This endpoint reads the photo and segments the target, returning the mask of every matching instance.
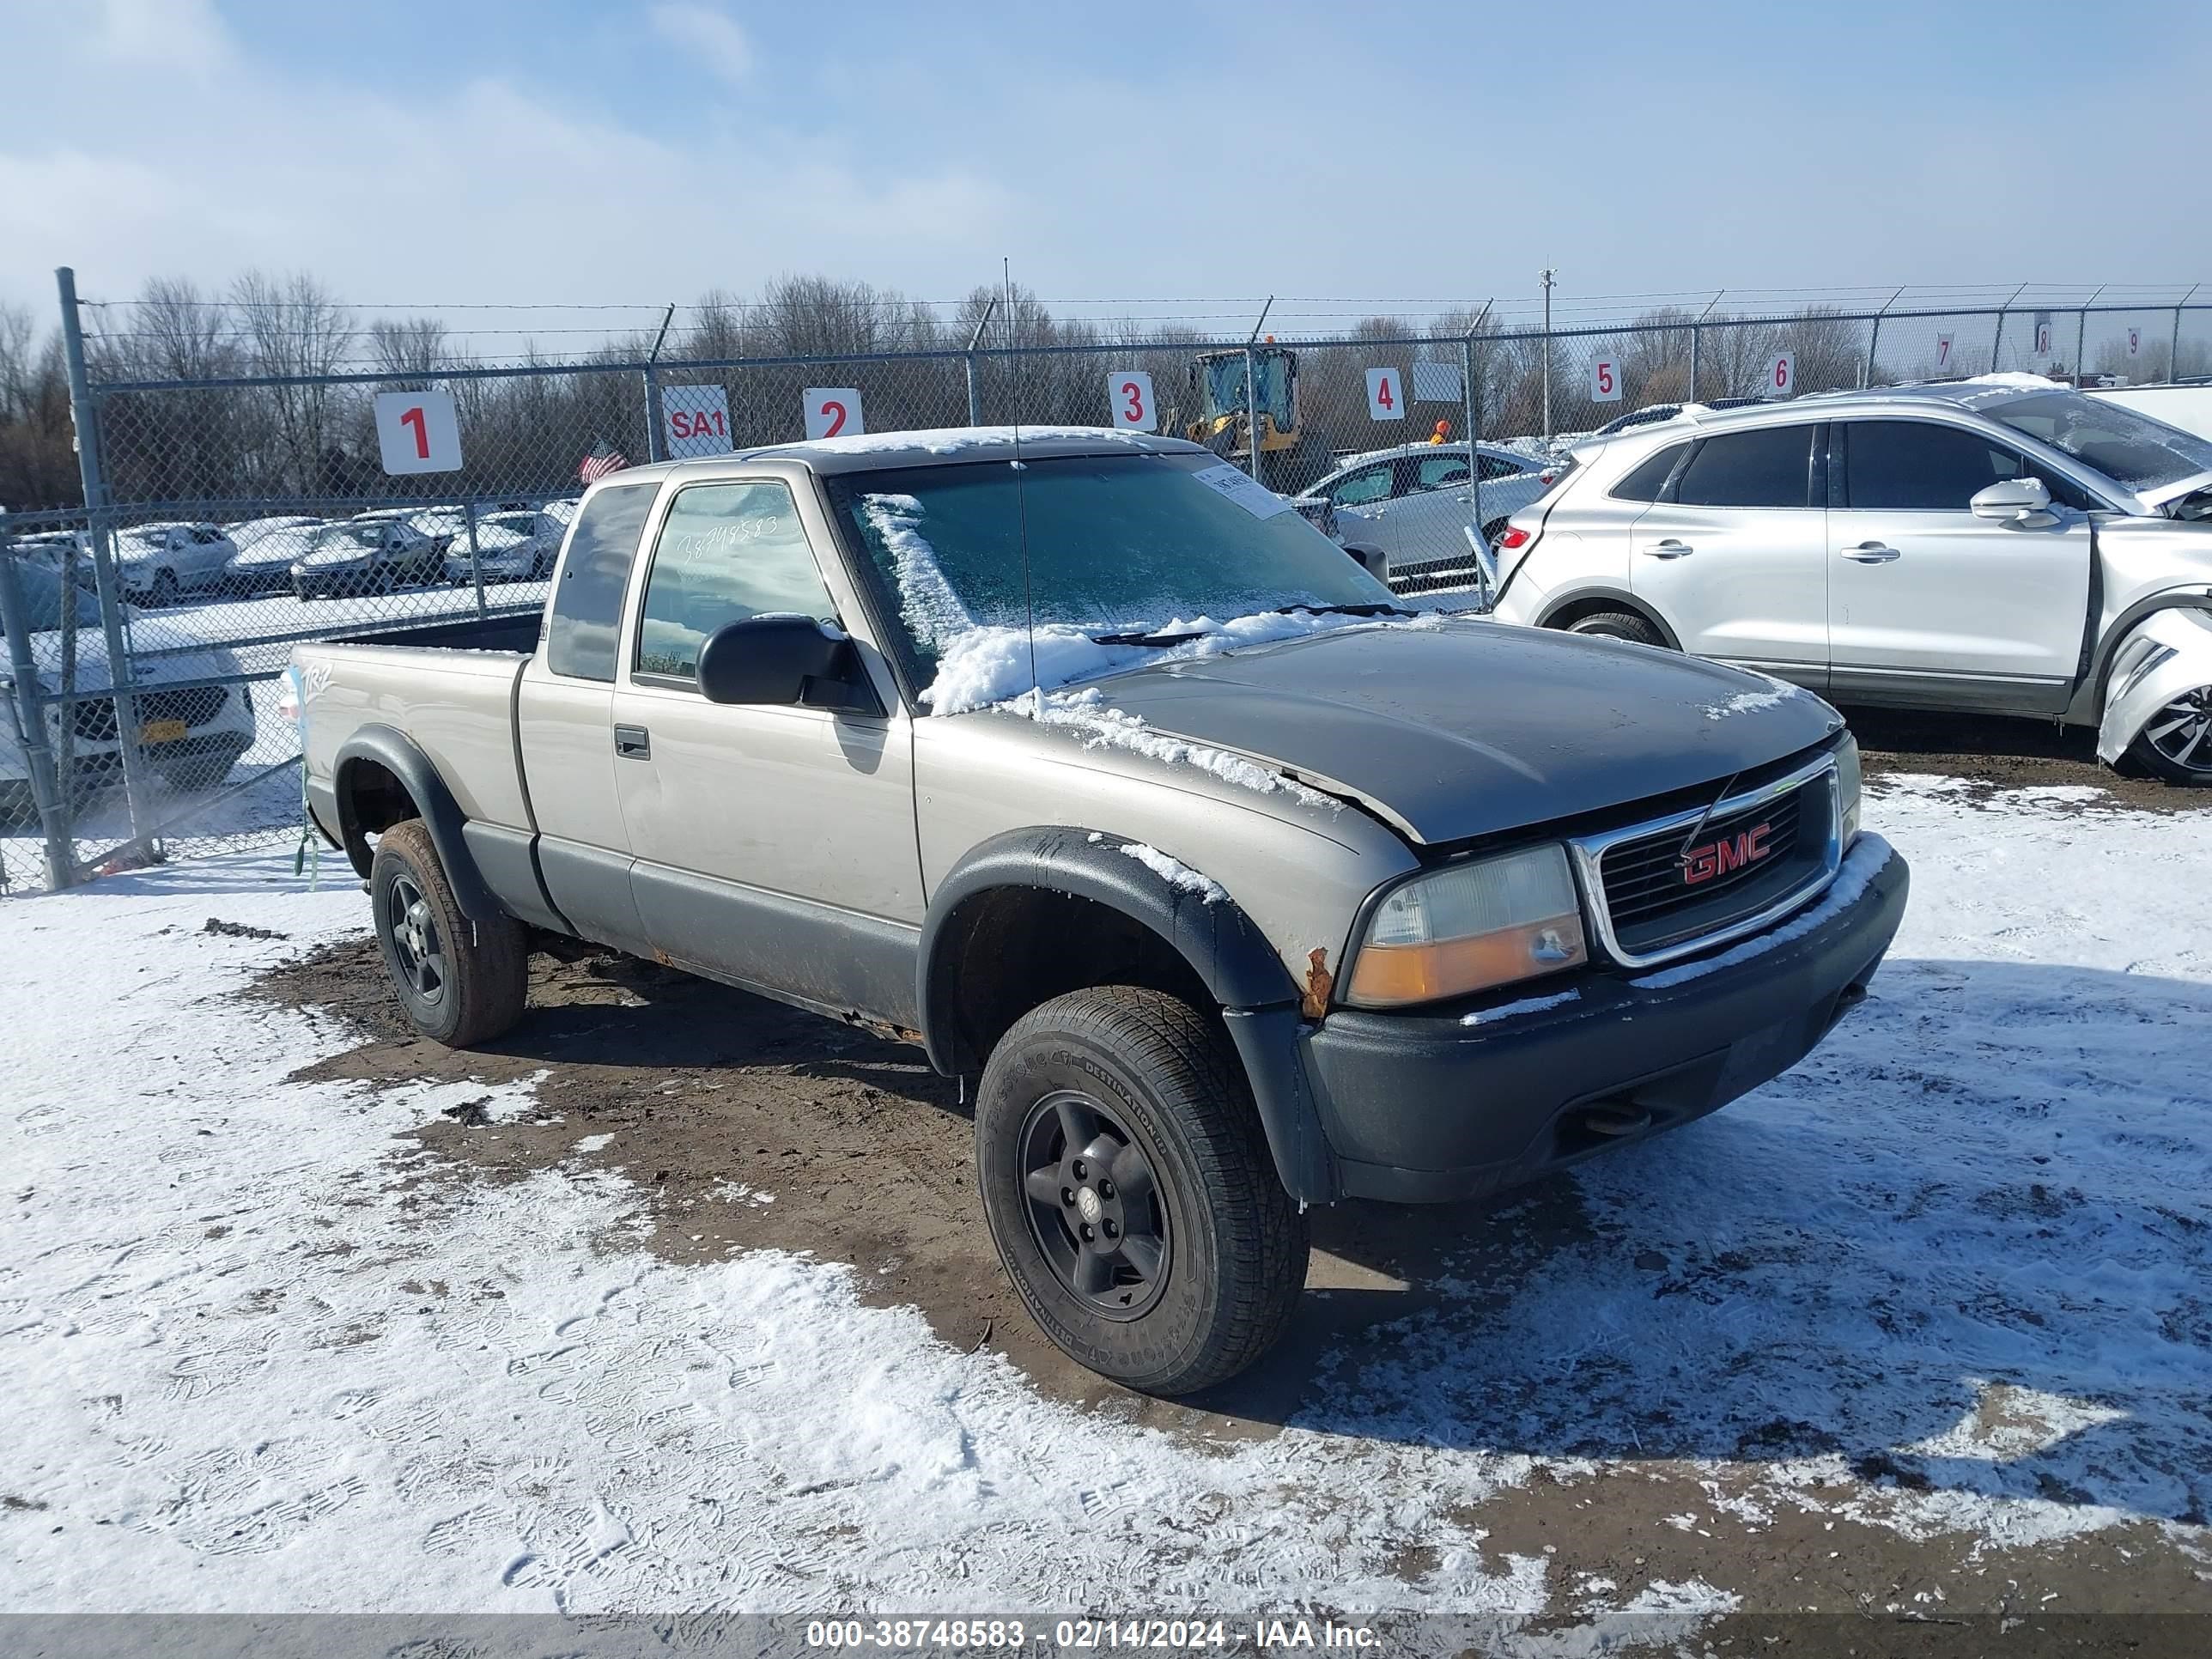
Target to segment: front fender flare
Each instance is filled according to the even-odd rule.
[[[466,820],[452,792],[426,754],[402,731],[384,724],[374,723],[359,727],[339,748],[332,766],[340,841],[359,874],[368,875],[368,853],[364,830],[358,823],[348,775],[352,768],[366,761],[381,766],[399,781],[423,820],[459,908],[471,921],[493,921],[508,914],[483,881],[462,833]]]
[[[2099,729],[2098,756],[2106,764],[2117,763],[2160,710],[2186,691],[2212,684],[2212,608],[2174,604],[2148,613],[2127,632],[2111,656]]]

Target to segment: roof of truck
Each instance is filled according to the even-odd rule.
[[[823,474],[963,463],[1012,455],[1017,443],[1024,457],[1040,459],[1121,453],[1206,453],[1202,447],[1181,439],[1108,428],[1055,426],[998,426],[910,430],[805,441],[740,450],[732,454],[692,459],[626,470],[617,476],[628,482],[746,459],[769,458],[798,461]]]

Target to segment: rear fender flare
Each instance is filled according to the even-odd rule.
[[[380,766],[399,781],[424,822],[459,908],[473,921],[489,921],[508,915],[484,882],[462,835],[466,819],[453,793],[428,757],[404,732],[383,724],[372,724],[358,728],[339,748],[332,766],[340,841],[357,872],[367,877],[370,858],[365,831],[358,821],[349,773],[364,761]]]

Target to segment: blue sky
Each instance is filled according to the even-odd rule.
[[[1358,5],[751,4],[744,0],[377,0],[374,5],[246,0],[0,0],[10,116],[0,131],[0,298],[51,310],[51,267],[72,263],[87,293],[124,296],[154,273],[221,283],[246,265],[311,268],[358,302],[658,301],[814,270],[943,299],[996,277],[1000,258],[1048,298],[1315,295],[1432,298],[1529,294],[1540,265],[1559,266],[1563,295],[1919,283],[2182,283],[2212,275],[2205,179],[2212,12],[2190,5]]]

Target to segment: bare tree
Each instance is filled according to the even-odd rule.
[[[413,317],[396,319],[380,319],[370,323],[366,334],[371,359],[377,368],[404,380],[420,381],[433,378],[452,365],[447,326],[436,318]],[[411,386],[395,386],[386,389],[420,389]]]
[[[18,509],[75,505],[82,500],[79,477],[72,448],[69,398],[58,334],[48,333],[42,338],[28,310],[0,304],[0,504]]]
[[[250,270],[234,283],[229,300],[254,374],[292,378],[266,388],[263,395],[273,421],[270,483],[308,496],[330,493],[325,482],[334,388],[295,378],[332,374],[345,360],[357,337],[356,319],[315,276],[303,271],[280,277]]]

